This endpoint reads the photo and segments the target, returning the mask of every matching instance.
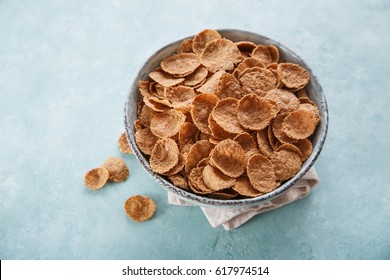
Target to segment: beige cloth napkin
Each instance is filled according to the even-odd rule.
[[[242,225],[256,215],[273,210],[308,196],[313,188],[319,181],[319,178],[313,166],[297,183],[282,194],[274,199],[255,206],[243,208],[232,209],[212,207],[200,207],[212,227],[217,227],[221,225],[227,230],[232,230]],[[168,202],[173,205],[188,206],[195,206],[182,200],[172,193],[168,193]]]

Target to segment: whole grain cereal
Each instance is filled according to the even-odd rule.
[[[222,173],[233,178],[236,178],[243,174],[245,170],[246,161],[245,152],[239,143],[235,141],[230,139],[226,139],[218,143],[215,147],[210,154],[210,164],[215,167],[219,169]]]
[[[93,169],[92,169],[86,173],[84,177],[85,185],[92,190],[96,190],[100,189],[105,185],[109,178],[109,173],[107,169],[103,167],[98,167]]]
[[[294,111],[287,115],[282,124],[282,131],[289,137],[296,139],[304,139],[310,136],[314,131],[316,127],[317,121],[316,116],[312,113],[308,111],[304,110],[298,110]]]
[[[220,70],[234,70],[234,65],[242,60],[241,54],[238,48],[231,40],[223,39],[217,39],[213,41],[209,42],[203,50],[200,57],[202,64],[211,72],[216,72]]]
[[[242,88],[245,94],[256,94],[260,96],[265,96],[269,90],[276,88],[277,84],[277,78],[271,70],[263,68],[258,68],[254,71],[243,73],[239,79],[242,84]]]
[[[124,207],[127,214],[131,219],[137,222],[143,222],[149,220],[154,214],[156,210],[156,205],[152,199],[146,196],[136,195],[135,196],[129,197],[126,201]]]
[[[321,119],[318,108],[308,96],[306,86],[310,81],[310,73],[300,65],[283,60],[276,46],[257,44],[247,41],[235,42],[223,37],[215,30],[205,29],[191,38],[185,39],[174,53],[163,59],[158,67],[149,74],[150,79],[139,81],[138,87],[141,97],[138,106],[138,118],[134,123],[136,132],[135,139],[139,148],[146,156],[153,171],[164,176],[176,186],[186,191],[216,199],[236,199],[259,196],[271,191],[296,174],[305,160],[310,157],[313,148],[310,138]],[[100,171],[102,178],[100,184],[104,181],[104,171]]]
[[[235,179],[228,176],[223,173],[218,169],[210,165],[206,165],[202,173],[203,180],[207,187],[213,190],[213,191],[217,191],[228,188],[232,187],[235,183]]]
[[[192,104],[191,113],[192,119],[194,123],[195,126],[202,132],[210,134],[211,132],[208,121],[209,116],[211,112],[219,100],[219,98],[215,95],[211,93],[205,93],[201,94],[198,94],[195,98]]]
[[[308,71],[302,67],[296,64],[290,63],[280,63],[278,66],[278,72],[281,78],[281,81],[287,88],[294,89],[298,90],[302,88],[308,83],[310,79],[310,75]]]
[[[245,153],[246,159],[249,159],[251,156],[259,153],[259,149],[257,147],[255,139],[254,140],[253,136],[246,132],[245,132],[236,136],[233,140],[239,143],[243,149]]]
[[[277,63],[279,60],[279,52],[277,48],[275,46],[271,45],[266,45],[268,46],[262,45],[258,45],[252,52],[252,57],[254,57],[260,60],[265,65],[267,65],[273,63]]]
[[[122,182],[126,180],[129,176],[129,170],[125,162],[120,158],[116,157],[112,157],[110,158],[109,158],[104,162],[103,167],[106,168],[109,173],[109,180],[115,182]]]
[[[154,172],[161,174],[167,172],[173,168],[179,161],[179,151],[178,146],[174,140],[170,138],[163,138],[158,140],[154,146],[150,158],[150,166]]]
[[[210,29],[205,29],[197,34],[193,39],[193,45],[192,45],[194,53],[201,55],[201,54],[203,50],[209,42],[211,42],[217,39],[221,38],[221,36],[217,31]]]
[[[201,194],[208,194],[214,192],[214,190],[210,188],[206,185],[204,181],[203,172],[205,168],[205,166],[201,166],[192,169],[189,176],[189,185],[192,190],[196,193]]]
[[[121,153],[124,154],[132,154],[132,150],[127,140],[127,137],[125,132],[122,132],[117,142],[117,144]]]
[[[238,119],[238,106],[239,102],[237,99],[228,97],[217,102],[211,113],[216,123],[226,131],[230,133],[237,134],[245,132],[245,129],[241,125]]]
[[[248,178],[248,177],[243,176],[239,178],[238,178],[232,188],[241,195],[243,196],[250,197],[256,197],[261,195],[264,194],[253,187]]]
[[[258,154],[252,156],[248,161],[247,167],[246,169],[249,180],[252,186],[257,190],[261,192],[266,193],[272,191],[277,185],[276,180],[277,178],[275,173],[274,166],[270,160],[266,157],[262,155]]]
[[[280,149],[274,152],[270,159],[274,167],[275,174],[278,181],[283,181],[287,180],[292,177],[300,170],[302,162],[299,154],[287,149]]]
[[[260,130],[269,126],[271,120],[275,118],[280,109],[276,103],[265,99],[261,98],[254,94],[248,94],[242,98],[239,102],[237,112],[237,117],[239,122],[241,126],[249,130]]]
[[[158,137],[162,138],[166,137],[170,137],[175,135],[179,132],[180,128],[185,121],[186,118],[184,114],[177,110],[172,109],[155,115],[151,120],[150,127],[151,132]]]
[[[194,72],[189,75],[185,77],[185,79],[183,83],[186,87],[187,86],[195,87],[201,84],[206,80],[208,73],[207,69],[203,66],[199,66]]]
[[[175,76],[179,77],[183,77],[188,75],[195,71],[200,65],[200,61],[198,56],[196,54],[192,53],[178,53],[180,54],[175,54],[169,57],[162,60],[161,62],[161,66],[162,70],[169,74],[175,75]]]
[[[230,97],[234,98],[239,99],[242,97],[243,93],[240,82],[231,74],[229,73],[224,73],[220,78],[218,83],[217,90],[215,94],[221,99],[224,99]]]

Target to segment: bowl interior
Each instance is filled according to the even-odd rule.
[[[244,207],[255,205],[274,198],[281,194],[297,182],[311,167],[317,159],[324,144],[326,137],[328,125],[328,110],[326,100],[321,86],[317,78],[309,67],[301,58],[288,48],[276,41],[261,35],[245,31],[237,30],[225,29],[223,30],[217,30],[222,36],[233,41],[250,41],[256,44],[272,44],[279,48],[280,60],[295,63],[300,65],[309,71],[311,78],[309,83],[306,87],[308,95],[313,102],[318,106],[320,112],[321,120],[310,139],[313,145],[313,151],[309,158],[303,163],[300,171],[293,177],[273,191],[264,195],[258,197],[252,198],[225,200],[212,199],[188,192],[175,186],[163,177],[153,172],[150,167],[148,161],[143,154],[138,148],[135,141],[135,133],[134,122],[137,118],[137,103],[140,97],[140,93],[138,89],[138,81],[150,79],[148,74],[154,70],[160,63],[162,59],[173,54],[179,45],[185,38],[179,40],[169,44],[159,50],[148,59],[135,78],[129,90],[128,98],[125,107],[125,127],[128,140],[131,147],[136,157],[144,168],[158,183],[162,187],[176,195],[180,198],[199,206]],[[193,37],[193,35],[186,38]]]

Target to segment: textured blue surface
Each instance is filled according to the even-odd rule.
[[[31,1],[0,0],[0,259],[309,259],[390,259],[390,194],[389,190],[390,124],[390,62],[389,49],[390,3],[385,1],[184,1]],[[205,28],[237,28],[260,33],[284,43],[305,59],[319,78],[326,94],[330,111],[330,127],[327,141],[316,167],[322,182],[308,198],[275,211],[258,216],[240,228],[229,232],[222,228],[212,229],[199,208],[184,208],[167,205],[165,191],[154,182],[131,155],[124,157],[131,171],[130,178],[125,183],[109,185],[97,192],[92,192],[83,186],[83,176],[86,171],[100,164],[109,156],[121,156],[116,146],[117,137],[123,129],[123,107],[130,84],[145,59],[160,47],[174,40],[197,32]],[[122,207],[126,198],[135,194],[150,195],[158,206],[155,217],[148,222],[137,224],[126,217]]]

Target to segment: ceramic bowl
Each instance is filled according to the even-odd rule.
[[[175,186],[162,176],[155,173],[151,170],[149,163],[145,156],[138,148],[136,144],[135,137],[134,121],[137,119],[137,103],[140,97],[140,93],[138,89],[138,80],[148,80],[148,74],[154,70],[160,63],[162,59],[173,54],[179,45],[186,37],[171,43],[163,47],[151,56],[140,69],[130,88],[125,106],[125,127],[128,141],[136,157],[145,170],[151,175],[158,184],[181,199],[199,206],[226,207],[232,208],[253,206],[275,198],[286,191],[298,181],[313,165],[317,159],[323,147],[326,138],[328,126],[328,111],[326,99],[321,86],[316,76],[304,60],[287,47],[280,43],[264,36],[254,33],[240,30],[224,29],[222,30],[217,30],[223,37],[235,41],[250,41],[256,44],[261,44],[265,45],[272,44],[279,48],[280,56],[280,61],[292,62],[300,65],[309,71],[311,78],[309,83],[306,87],[308,95],[313,102],[318,106],[320,112],[321,120],[311,138],[313,146],[313,151],[311,155],[303,164],[299,172],[293,177],[271,192],[255,198],[250,198],[223,200],[209,198],[185,191]],[[192,35],[186,38],[194,37]]]

